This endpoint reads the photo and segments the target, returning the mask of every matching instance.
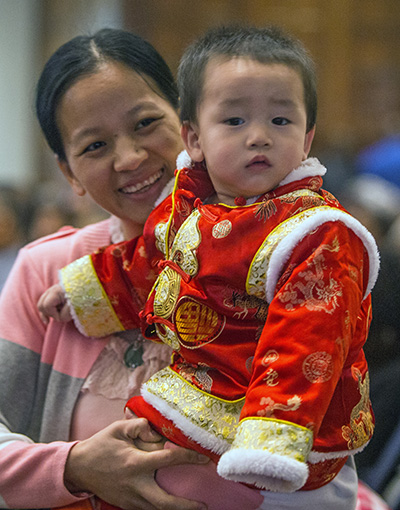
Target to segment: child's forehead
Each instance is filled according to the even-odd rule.
[[[291,89],[295,86],[303,90],[303,82],[301,74],[298,69],[283,62],[273,61],[260,61],[259,59],[249,56],[213,55],[208,61],[204,71],[204,77],[202,85],[202,95],[206,94],[211,91],[214,93],[216,88],[222,91],[237,87],[241,88],[246,87],[248,82],[249,90],[258,82],[261,86],[267,85],[271,92],[274,89],[278,91],[282,85],[282,91]]]

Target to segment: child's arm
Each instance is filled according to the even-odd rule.
[[[38,307],[40,316],[43,322],[47,325],[49,318],[52,318],[59,322],[66,322],[71,321],[72,317],[63,288],[60,284],[55,284],[42,294],[38,302]]]
[[[86,336],[101,337],[114,333],[140,327],[139,313],[143,306],[157,275],[157,263],[163,258],[163,254],[155,247],[155,243],[150,240],[146,246],[143,236],[129,241],[108,246],[77,260],[60,270],[60,284],[52,287],[45,292],[38,301],[38,307],[42,320],[46,323],[50,317],[58,321],[68,321],[72,318],[80,332]]]
[[[370,290],[378,264],[376,245],[372,242],[367,256],[365,243],[350,229],[337,220],[313,229],[295,245],[288,258],[275,273],[278,281],[274,286],[267,317],[253,361],[252,374],[233,447],[221,457],[218,467],[220,476],[280,492],[289,492],[303,488],[309,474],[307,461],[315,463],[328,460],[340,462],[366,444],[372,434],[373,422],[367,391],[368,380],[367,367],[362,351],[369,325]],[[354,417],[350,413],[362,405],[359,416]],[[276,249],[281,261],[285,254]],[[270,279],[275,276],[271,270],[268,274]],[[283,242],[291,242],[287,234]]]

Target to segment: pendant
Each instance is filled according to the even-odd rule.
[[[124,363],[126,367],[133,369],[143,364],[143,352],[144,352],[142,344],[137,345],[131,344],[125,352],[124,357]]]

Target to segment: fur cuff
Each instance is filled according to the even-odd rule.
[[[229,480],[251,484],[259,488],[277,492],[282,492],[289,493],[300,489],[306,483],[308,476],[308,466],[303,462],[266,451],[260,450],[249,450],[244,449],[233,449],[222,455],[217,467],[218,474],[224,478]]]

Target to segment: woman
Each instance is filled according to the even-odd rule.
[[[90,37],[78,37],[63,45],[47,62],[37,86],[37,113],[42,129],[62,171],[78,196],[87,194],[112,215],[111,219],[78,230],[69,228],[30,244],[21,251],[0,297],[0,508],[32,508],[55,507],[80,501],[91,492],[114,504],[127,509],[152,509],[157,508],[191,510],[205,507],[201,504],[168,495],[154,482],[154,473],[159,467],[184,463],[203,463],[207,460],[185,449],[160,450],[159,438],[143,420],[120,421],[128,393],[137,393],[141,383],[169,360],[169,352],[154,344],[144,344],[135,332],[128,338],[112,338],[87,342],[72,325],[43,324],[37,312],[36,302],[43,291],[57,280],[58,269],[76,258],[101,246],[140,234],[144,223],[155,201],[173,174],[176,157],[181,148],[177,110],[178,97],[171,71],[153,47],[138,37],[123,31],[105,29]],[[157,451],[147,453],[135,448],[142,440],[152,443]],[[83,440],[79,449],[75,449],[77,439]]]

